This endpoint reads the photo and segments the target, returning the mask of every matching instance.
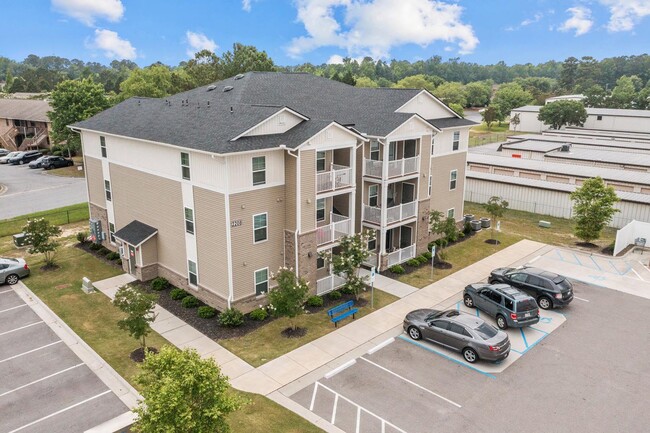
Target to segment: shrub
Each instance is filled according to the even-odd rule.
[[[458,231],[456,230],[452,231],[454,232],[449,233],[449,234],[446,238],[446,240],[449,244],[458,240]]]
[[[216,315],[216,311],[217,310],[212,307],[208,306],[202,306],[198,308],[197,315],[201,318],[208,319],[213,317]]]
[[[463,232],[465,235],[466,236],[472,233],[472,228],[470,222],[466,222],[464,225],[463,230]]]
[[[414,259],[418,261],[420,265],[426,264],[429,260],[430,259],[428,259],[422,255],[416,257]]]
[[[438,254],[439,259],[443,261],[446,261],[448,257],[448,255],[446,251],[440,251]]]
[[[431,260],[432,256],[432,255],[430,251],[426,251],[420,256],[426,259],[427,261]]]
[[[119,253],[110,251],[106,256],[107,259],[113,261],[120,259],[120,257]]]
[[[100,246],[100,247],[97,251],[98,254],[104,256],[105,256],[111,252],[112,251],[103,246]]]
[[[230,308],[221,313],[218,320],[220,325],[226,327],[236,327],[241,326],[244,322],[244,316],[242,312],[235,308]]]
[[[170,293],[170,297],[175,300],[180,300],[190,295],[182,289],[178,288],[174,288]]]
[[[437,240],[433,243],[439,248],[444,248],[448,243],[447,239],[443,238],[441,238]]]
[[[268,316],[268,312],[263,308],[257,308],[249,313],[249,315],[252,320],[261,321],[265,320]]]
[[[89,249],[96,252],[103,248],[104,248],[101,244],[93,243],[89,246]]]
[[[389,270],[393,273],[398,274],[402,274],[406,271],[405,270],[402,265],[397,264],[399,265],[394,265],[389,268]]]
[[[332,300],[337,300],[341,298],[342,296],[341,292],[337,290],[335,290],[328,293],[328,297]]]
[[[76,239],[79,243],[83,244],[83,243],[87,242],[88,238],[88,232],[83,231],[81,232],[77,232],[76,235]]]
[[[436,245],[437,247],[437,245],[436,241],[432,241],[427,244],[427,248],[429,252],[430,252],[433,246]]]
[[[350,288],[346,286],[338,290],[343,294],[352,295],[356,294],[355,293],[354,289]]]
[[[181,305],[185,308],[195,308],[199,306],[200,304],[200,300],[193,296],[185,296],[181,301]]]
[[[324,299],[319,296],[310,296],[307,300],[306,304],[311,307],[322,307],[324,303]]]
[[[411,259],[410,259],[405,263],[409,266],[413,267],[417,267],[421,264],[420,263],[417,259],[413,258]]]
[[[151,283],[151,288],[156,291],[159,291],[167,289],[170,285],[168,280],[162,277],[156,277]]]

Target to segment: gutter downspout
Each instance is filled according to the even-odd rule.
[[[294,244],[295,266],[295,272],[296,276],[299,276],[298,262],[298,233],[300,229],[301,203],[300,172],[300,152],[298,149],[298,153],[299,154],[295,155],[288,149],[287,154],[295,158],[296,158],[296,228],[294,232]]]
[[[224,158],[226,167],[226,191],[224,199],[225,200],[226,236],[227,257],[228,273],[228,287],[227,308],[231,309],[231,304],[234,300],[234,292],[232,254],[232,246],[230,220],[230,203],[229,199],[230,193],[230,173],[229,169],[228,158]]]

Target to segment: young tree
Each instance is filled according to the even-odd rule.
[[[520,113],[516,113],[515,115],[511,117],[510,122],[511,129],[514,131],[516,131],[518,126],[520,123],[521,122],[520,117]]]
[[[570,196],[574,204],[573,209],[575,225],[574,232],[576,236],[586,242],[590,242],[599,238],[601,233],[604,228],[611,220],[614,214],[620,211],[613,206],[619,200],[613,187],[605,185],[604,181],[599,176],[585,181],[582,186],[576,189]]]
[[[28,251],[31,254],[43,253],[46,266],[55,266],[54,258],[59,244],[53,238],[61,234],[61,229],[57,226],[51,225],[51,223],[43,218],[31,220],[22,228],[25,235],[25,241],[31,245]]]
[[[538,116],[538,120],[542,121],[545,124],[550,125],[552,129],[558,130],[567,125],[583,126],[587,118],[587,112],[581,101],[560,100],[543,106],[540,109]]]
[[[139,417],[133,427],[134,431],[140,433],[154,433],[167,432],[184,433],[207,432],[224,433],[230,431],[226,416],[241,407],[243,402],[231,392],[227,377],[222,374],[219,367],[212,358],[202,359],[194,349],[179,350],[165,345],[158,354],[148,353],[135,381],[140,385],[143,398],[134,410]]]
[[[146,343],[145,339],[151,330],[150,323],[154,321],[156,316],[153,312],[157,299],[157,295],[150,295],[128,285],[119,288],[113,301],[114,305],[128,316],[118,321],[118,327],[123,330],[127,331],[132,337],[140,341],[142,351],[146,353]]]
[[[340,240],[340,254],[336,255],[329,253],[322,254],[328,262],[332,264],[332,269],[334,273],[342,276],[346,279],[345,287],[353,292],[357,300],[359,299],[361,290],[365,289],[366,281],[368,277],[359,275],[359,270],[363,262],[369,257],[368,242],[374,238],[370,231],[365,230],[361,233],[353,235],[345,236]]]
[[[67,141],[69,147],[76,149],[80,148],[80,139],[79,134],[73,132],[67,126],[79,121],[84,120],[108,108],[109,102],[105,95],[105,90],[101,84],[94,83],[92,78],[78,80],[67,80],[58,84],[52,93],[50,103],[52,111],[48,112],[48,116],[52,122],[52,134],[55,142]]]
[[[509,205],[509,203],[501,197],[497,196],[492,196],[483,206],[488,213],[492,217],[491,232],[491,238],[494,242],[494,231],[496,223],[496,218],[501,218],[504,214]]]
[[[457,230],[455,222],[453,218],[445,217],[444,213],[440,211],[434,210],[429,212],[429,221],[431,232],[439,236],[440,238],[445,240],[445,242],[441,242],[439,247],[436,252],[436,255],[440,258],[444,257],[443,249],[447,239],[453,236]]]
[[[483,118],[483,120],[486,124],[489,131],[490,130],[493,123],[498,120],[500,113],[499,114],[499,109],[493,105],[491,105],[484,109],[482,113],[481,114]]]
[[[275,316],[288,318],[290,323],[291,329],[295,330],[297,327],[295,318],[304,313],[303,305],[306,301],[309,290],[308,283],[302,278],[298,278],[292,270],[284,267],[280,267],[276,275],[272,277],[278,283],[277,287],[270,290],[268,294],[272,312]]]

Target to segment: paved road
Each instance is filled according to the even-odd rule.
[[[4,186],[0,195],[0,220],[39,211],[44,211],[87,201],[86,185],[84,178],[73,178],[54,176],[40,169],[30,169],[26,166],[11,166],[2,164],[0,168],[0,185]]]

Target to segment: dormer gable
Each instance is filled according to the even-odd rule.
[[[310,120],[309,118],[287,107],[283,107],[275,113],[232,139],[231,141],[234,141],[242,137],[246,137],[277,134],[282,134],[304,121]]]
[[[460,117],[458,114],[429,92],[425,90],[423,90],[396,110],[396,112],[407,113],[414,113],[419,115],[426,120],[432,119],[446,118],[453,117]]]

